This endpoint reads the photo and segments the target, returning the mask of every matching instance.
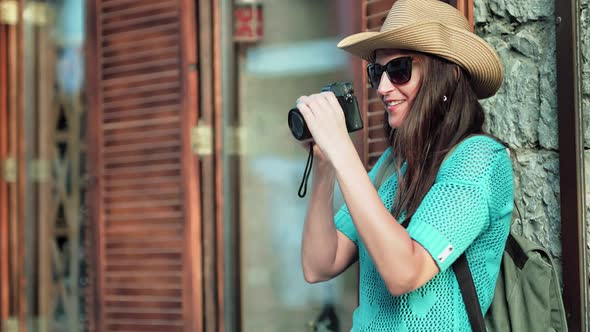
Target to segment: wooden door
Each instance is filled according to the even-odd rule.
[[[196,126],[199,118],[196,14],[195,1],[186,0],[87,0],[88,54],[87,74],[89,114],[87,144],[89,148],[89,178],[88,205],[92,212],[90,257],[89,291],[87,296],[90,331],[203,331],[203,279],[201,243],[201,170],[199,159],[191,149],[191,129]]]
[[[8,91],[7,87],[8,77],[8,70],[7,59],[8,55],[7,48],[7,28],[4,24],[0,24],[0,162],[3,162],[0,166],[1,173],[0,174],[0,322],[4,322],[10,315],[10,295],[9,250],[9,234],[8,227],[9,223],[8,214],[9,199],[8,195],[9,189],[9,170],[11,159],[9,159],[8,135]]]

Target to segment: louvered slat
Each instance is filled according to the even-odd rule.
[[[146,51],[146,47],[155,44],[159,45],[162,49],[160,52],[165,52],[169,48],[173,47],[179,43],[179,40],[177,36],[159,36],[149,40],[136,40],[128,41],[126,45],[112,47],[106,46],[102,47],[103,51],[102,56],[105,64],[116,61],[122,58],[123,60],[131,58],[143,56]]]
[[[158,1],[154,2],[146,1],[141,3],[141,5],[125,9],[121,9],[114,11],[109,12],[107,7],[103,7],[103,13],[102,18],[107,19],[125,17],[132,17],[137,16],[137,14],[149,15],[155,11],[156,13],[163,10],[166,8],[174,9],[174,4],[167,2]]]
[[[161,97],[155,100],[151,100],[146,98],[139,103],[127,104],[121,104],[109,108],[107,107],[104,108],[105,113],[109,114],[120,112],[124,114],[131,111],[136,112],[143,110],[152,109],[152,110],[165,107],[170,107],[170,104],[174,102],[177,98],[177,96],[170,96],[169,98],[165,98]],[[145,112],[146,116],[148,116],[149,112]],[[160,111],[164,111],[161,108]]]
[[[158,82],[164,80],[172,81],[178,78],[179,73],[177,68],[173,68],[167,72],[166,71],[162,71],[157,74],[154,74],[150,72],[144,73],[131,77],[127,77],[116,79],[104,79],[101,81],[104,92],[106,92],[123,88],[127,88],[135,86],[146,86],[148,83],[153,82],[157,83]],[[128,50],[125,52],[132,52],[132,50]],[[145,45],[142,49],[149,46]]]
[[[147,197],[155,195],[164,195],[168,194],[177,195],[177,188],[170,186],[167,187],[160,187],[155,190],[143,189],[121,190],[112,190],[103,196],[105,200],[112,199],[116,199],[120,197]]]
[[[126,140],[134,141],[140,141],[145,139],[148,137],[159,140],[165,140],[171,137],[178,137],[180,134],[180,130],[174,127],[172,128],[167,128],[152,130],[149,131],[149,134],[143,131],[117,132],[113,132],[111,133],[108,141],[105,141],[105,144],[109,145],[115,145]],[[169,116],[174,116],[174,112],[167,112]],[[161,114],[164,116],[167,114]],[[122,119],[123,121],[128,119]]]
[[[140,86],[136,87],[127,86],[125,90],[115,90],[111,92],[105,91],[104,96],[105,101],[116,101],[118,96],[124,98],[128,96],[135,97],[135,94],[144,93],[149,93],[161,91],[177,91],[180,87],[178,81],[171,80],[171,82],[163,82],[160,80],[153,85],[145,84],[145,83]]]
[[[120,240],[133,242],[136,239],[145,239],[147,235],[158,233],[161,238],[172,237],[182,235],[181,228],[175,228],[165,221],[159,220],[156,221],[152,220],[153,221],[139,222],[134,223],[133,221],[128,222],[124,221],[114,222],[109,224],[109,231],[105,233],[107,236],[112,237],[112,241],[116,241]],[[109,264],[118,264],[118,262],[109,262]]]
[[[122,120],[128,120],[132,121],[141,119],[143,117],[150,116],[155,113],[174,113],[178,111],[171,107],[159,107],[155,108],[151,107],[147,107],[145,108],[138,108],[131,110],[124,110],[117,112],[105,113],[103,118],[105,123],[112,122],[116,122]]]

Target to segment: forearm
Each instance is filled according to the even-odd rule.
[[[338,182],[359,236],[384,280],[388,283],[390,290],[399,286],[403,287],[414,278],[419,267],[414,266],[417,261],[415,257],[415,244],[405,230],[384,206],[354,149],[352,145],[338,154],[339,158],[333,161]]]
[[[319,169],[315,167],[313,174],[312,189],[304,224],[302,244],[302,262],[305,279],[309,281],[315,281],[324,280],[331,277],[331,269],[335,260],[337,249],[337,232],[333,220],[334,213],[333,206],[333,198],[335,179],[335,174],[333,168],[325,169]]]

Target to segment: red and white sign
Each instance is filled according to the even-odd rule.
[[[263,12],[261,4],[237,4],[234,8],[234,40],[238,42],[253,42],[260,41],[263,36]]]

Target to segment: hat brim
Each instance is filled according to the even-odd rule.
[[[380,49],[393,48],[410,50],[433,54],[458,64],[469,73],[473,89],[480,100],[494,95],[501,86],[503,79],[503,66],[497,54],[488,43],[476,35],[466,30],[444,25],[436,22],[418,22],[395,29],[383,32],[362,32],[346,37],[338,43],[338,47],[368,61],[373,62],[375,50]]]

